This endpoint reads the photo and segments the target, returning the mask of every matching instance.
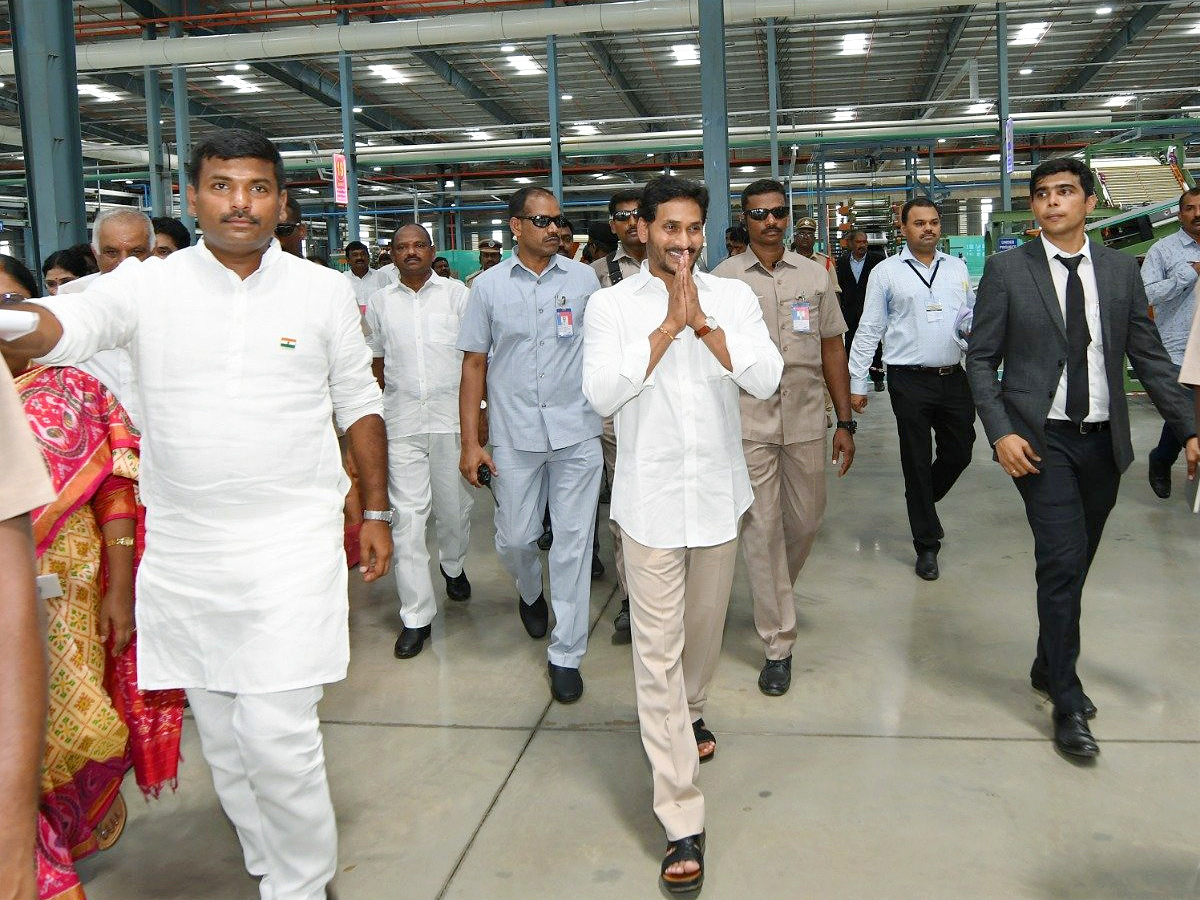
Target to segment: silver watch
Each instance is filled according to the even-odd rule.
[[[390,526],[394,523],[395,513],[395,509],[388,509],[386,510],[363,510],[362,515],[364,520],[382,521]]]

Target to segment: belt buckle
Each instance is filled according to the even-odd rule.
[[[939,366],[936,373],[940,376],[945,376],[953,373],[955,366]]]

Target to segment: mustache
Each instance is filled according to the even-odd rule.
[[[255,225],[261,224],[261,218],[249,215],[249,214],[232,213],[221,216],[220,220],[223,224],[232,221],[243,221]]]

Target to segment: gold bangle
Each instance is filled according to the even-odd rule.
[[[662,326],[659,326],[657,330],[665,335],[673,341],[676,339],[676,335],[674,335]]]
[[[109,539],[105,541],[105,548],[117,546],[133,548],[135,546],[135,542],[134,538],[128,537],[121,537],[117,538]]]

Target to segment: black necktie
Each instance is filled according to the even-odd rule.
[[[1085,313],[1085,302],[1083,286],[1078,270],[1084,255],[1068,257],[1056,255],[1056,259],[1067,268],[1069,273],[1066,284],[1065,320],[1068,345],[1066,412],[1069,419],[1076,424],[1082,423],[1087,416],[1090,409],[1087,356],[1087,349],[1091,340]]]

